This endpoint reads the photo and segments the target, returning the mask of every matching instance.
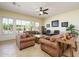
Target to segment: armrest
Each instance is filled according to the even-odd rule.
[[[49,40],[44,39],[40,39],[40,43],[43,44],[47,45],[53,48],[58,48],[57,42],[52,42]]]
[[[20,42],[24,42],[33,41],[35,40],[35,37],[27,37],[29,38],[20,39]]]
[[[26,39],[30,39],[35,40],[35,37],[29,37]]]
[[[41,39],[45,39],[50,40],[50,36],[42,36]]]
[[[16,36],[16,44],[20,49],[20,35],[18,33]]]

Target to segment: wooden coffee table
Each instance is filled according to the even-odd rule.
[[[40,34],[36,35],[34,35],[36,39],[35,38],[35,42],[39,44],[39,39],[43,36]]]

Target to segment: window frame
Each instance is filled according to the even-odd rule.
[[[1,20],[3,21],[1,21],[2,25],[2,33],[5,34],[13,34],[14,31],[14,18],[10,17],[5,17],[3,16]],[[3,20],[5,18],[9,19],[8,20],[8,22],[10,18],[11,19],[13,20],[12,26],[13,24],[12,28],[12,32],[11,30],[6,33],[3,27],[3,23],[4,25]],[[8,23],[9,25],[9,21]]]
[[[16,20],[20,20],[21,21],[21,25],[22,25],[22,21],[24,21],[28,22],[26,21],[34,23],[33,27],[32,25],[32,31],[34,29],[35,30],[36,29],[35,24],[36,22],[39,23],[39,29],[40,27],[40,23],[39,22],[27,19],[28,20],[19,18],[15,18],[3,16],[1,17],[0,18],[1,18],[1,22],[2,28],[1,27],[2,34],[13,34],[8,32],[9,33],[5,33],[4,31],[3,24],[3,18],[12,19],[13,21],[13,28],[11,32],[17,33],[16,27],[17,23],[16,25]],[[22,28],[22,30],[23,30],[23,29]],[[30,31],[30,30],[29,29],[29,31]]]

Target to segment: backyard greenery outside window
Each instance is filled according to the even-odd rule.
[[[3,28],[3,33],[6,34],[10,34],[14,32],[17,31],[15,32],[19,31],[23,31],[25,27],[26,31],[29,31],[36,30],[34,31],[39,30],[39,22],[30,21],[17,19],[16,20],[15,22],[14,19],[10,18],[5,18],[7,17],[3,18],[2,19],[2,23],[3,27],[2,30]],[[15,28],[15,31],[13,29]],[[15,23],[15,27],[14,26]]]
[[[21,20],[16,20],[16,30],[20,31],[21,30],[23,29],[20,27],[22,27],[21,22]]]
[[[3,18],[2,21],[3,28],[3,32],[4,34],[8,34],[13,32],[13,19],[9,18]]]
[[[17,18],[16,23],[16,30],[19,31],[23,31],[24,27],[26,30],[26,31],[30,31],[39,29],[39,23],[37,22],[30,21],[22,20],[18,20]]]
[[[19,31],[23,30],[25,28],[27,31],[32,30],[32,25],[31,21],[20,20],[16,20],[16,30]]]

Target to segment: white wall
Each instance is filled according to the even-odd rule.
[[[65,27],[61,27],[61,22],[66,22],[66,21],[70,24],[71,24],[75,25],[78,30],[79,30],[79,9],[75,10],[67,12],[53,16],[45,20],[45,24],[44,24],[46,27],[46,24],[50,24],[51,26],[51,21],[55,20],[59,20],[59,27],[51,27],[46,29],[50,29],[51,31],[56,30],[60,30],[61,34],[63,32],[65,32],[66,28]]]

